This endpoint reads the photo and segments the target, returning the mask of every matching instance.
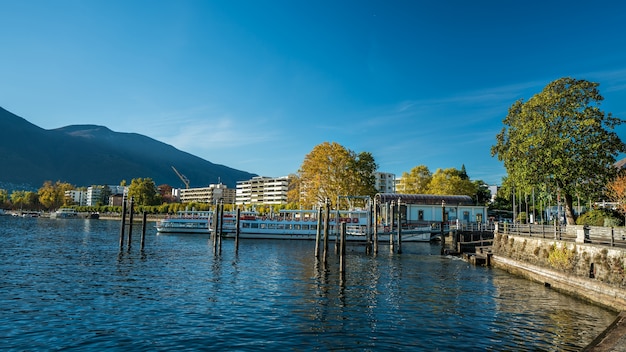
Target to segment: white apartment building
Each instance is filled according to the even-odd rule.
[[[77,190],[67,190],[69,191],[65,191],[64,196],[71,199],[74,205],[83,206],[87,205],[87,191]]]
[[[375,180],[375,187],[378,193],[396,193],[396,178],[395,174],[379,172],[374,172]]]
[[[276,178],[257,176],[250,180],[237,182],[236,195],[236,205],[263,204],[287,204],[287,195],[289,183],[289,177],[285,176]]]
[[[104,187],[108,187],[111,196],[127,194],[127,187],[118,185],[106,185],[104,186],[92,186],[88,187],[86,194],[86,206],[96,206],[100,202],[102,202],[102,191]],[[110,197],[104,204],[113,205],[112,200]]]
[[[210,184],[208,187],[171,190],[173,195],[179,195],[181,203],[192,203],[190,202],[215,204],[222,200],[224,204],[235,204],[236,189],[229,189],[226,185],[219,183],[221,184]]]

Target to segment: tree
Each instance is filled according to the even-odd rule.
[[[350,161],[349,170],[352,177],[352,181],[348,186],[350,187],[347,194],[352,195],[370,196],[373,197],[377,192],[375,184],[376,183],[375,176],[376,169],[378,167],[371,153],[367,152],[362,152],[355,156],[351,153],[352,157]]]
[[[9,196],[8,191],[5,189],[0,189],[0,209],[5,207],[8,205],[10,197],[9,199]]]
[[[288,187],[287,194],[287,202],[291,204],[300,204],[300,177],[296,174],[290,174],[289,177]]]
[[[513,104],[503,122],[505,126],[496,137],[496,143],[491,149],[491,154],[503,162],[510,180],[516,187],[528,192],[535,186],[549,184],[565,201],[565,213],[568,224],[575,224],[573,209],[573,197],[577,194],[588,197],[602,189],[614,175],[616,171],[613,165],[618,154],[626,151],[626,147],[613,129],[624,121],[600,110],[600,103],[603,99],[597,88],[597,83],[569,78],[562,78],[548,84],[544,89],[526,102],[519,100]]]
[[[63,183],[59,181],[53,184],[51,181],[45,181],[42,187],[37,191],[38,197],[38,201],[44,208],[49,209],[55,209],[60,207],[64,205],[69,205],[71,200],[65,196],[65,192],[69,191],[74,189],[74,186],[68,183]]]
[[[403,172],[399,183],[398,188],[402,193],[409,194],[428,194],[428,186],[432,178],[432,174],[428,167],[424,165],[420,165],[411,169],[409,173]]]
[[[35,209],[37,206],[37,194],[33,192],[21,190],[17,192],[17,190],[12,192],[10,197],[14,207],[18,207],[20,209],[26,208],[27,209]]]
[[[428,194],[447,195],[467,195],[473,198],[476,194],[476,186],[469,179],[465,179],[460,171],[454,168],[449,168],[444,170],[438,169],[433,175],[428,187]]]
[[[356,154],[335,142],[325,142],[314,147],[312,151],[306,156],[298,172],[298,182],[301,205],[307,207],[323,204],[327,198],[334,203],[339,196],[352,195],[371,195],[375,194],[373,173],[377,167],[370,153]]]
[[[476,191],[476,196],[474,197],[477,205],[487,205],[491,200],[491,192],[489,189],[489,185],[484,182],[484,181],[481,180],[472,181],[472,182]]]
[[[606,190],[607,195],[610,200],[615,202],[618,204],[617,208],[622,214],[625,218],[626,222],[626,173],[621,173],[612,181],[607,185]]]
[[[156,186],[154,182],[151,178],[138,178],[132,179],[128,191],[128,198],[133,197],[134,201],[134,204],[141,205],[161,205],[161,198]]]
[[[97,186],[100,187],[100,194],[98,202],[102,205],[107,205],[109,204],[109,200],[112,195],[112,192],[110,187],[105,185],[103,186]]]

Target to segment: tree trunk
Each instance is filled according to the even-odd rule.
[[[566,220],[567,225],[574,225],[576,224],[573,209],[573,198],[570,194],[565,194],[564,196],[565,200],[565,204],[564,209]]]

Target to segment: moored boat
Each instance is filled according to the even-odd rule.
[[[71,218],[76,218],[78,217],[78,213],[75,209],[71,208],[59,208],[58,210],[50,214],[50,218],[62,219]]]
[[[204,211],[187,210],[183,211],[180,211],[174,216],[163,219],[157,222],[156,227],[158,233],[178,233],[201,234],[210,234],[210,225],[213,212],[211,211]]]
[[[278,214],[269,216],[241,216],[240,221],[239,238],[250,239],[280,239],[303,240],[315,240],[318,230],[318,223],[317,210],[282,210]],[[350,210],[332,211],[329,223],[329,238],[337,237],[341,223],[346,223],[346,240],[353,242],[366,242],[373,232],[372,226],[369,222],[369,212],[365,210]],[[432,227],[428,226],[422,226],[402,230],[402,242],[427,242],[431,240]],[[224,237],[231,238],[235,236],[235,218],[224,219],[222,231]],[[389,231],[384,231],[385,226],[379,226],[378,242],[388,242],[391,235]],[[322,221],[320,231],[321,238],[323,236],[324,230]]]

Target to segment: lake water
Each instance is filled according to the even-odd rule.
[[[0,349],[7,350],[215,350],[244,351],[269,350],[354,350],[377,351],[410,350],[575,351],[585,346],[612,322],[616,314],[495,269],[472,266],[458,258],[439,256],[440,245],[424,243],[403,244],[403,254],[390,254],[386,245],[381,246],[378,256],[365,255],[362,246],[349,245],[345,281],[340,280],[338,260],[331,250],[326,271],[315,262],[313,241],[283,241],[241,240],[237,255],[232,240],[224,241],[221,253],[215,254],[208,237],[184,235],[157,235],[151,223],[143,253],[139,247],[140,226],[135,226],[132,248],[119,249],[119,222],[103,220],[14,218],[0,216]]]

